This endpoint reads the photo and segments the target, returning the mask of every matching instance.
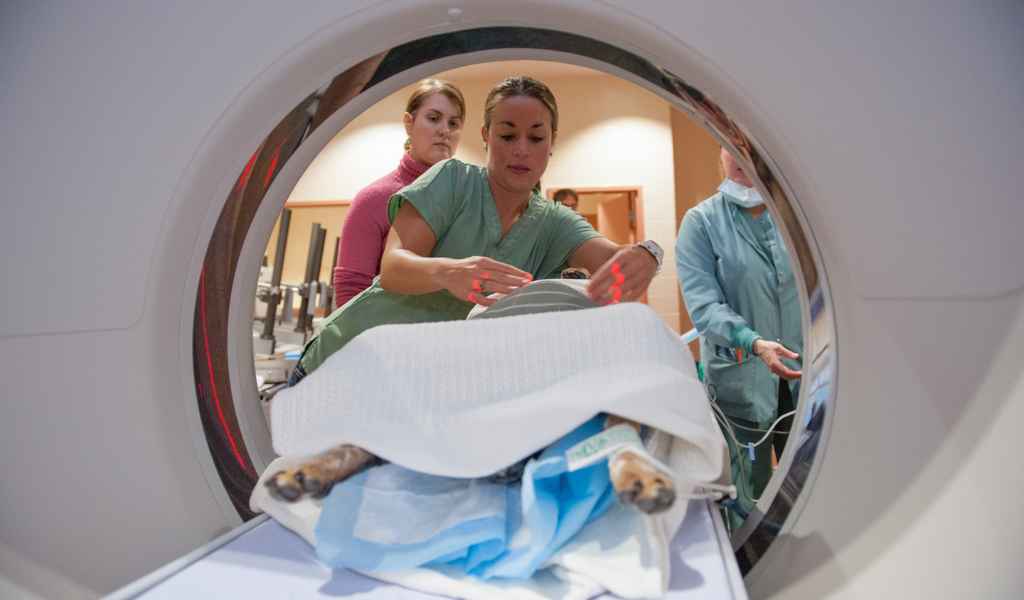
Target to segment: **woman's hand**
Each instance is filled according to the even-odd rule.
[[[483,293],[507,293],[532,281],[532,275],[517,268],[486,257],[471,257],[463,259],[430,256],[435,244],[434,232],[412,204],[406,203],[399,210],[394,220],[381,263],[380,283],[383,289],[401,294],[412,295],[424,294],[446,289],[458,298],[489,306],[497,300],[487,298]]]
[[[485,296],[483,292],[506,294],[522,287],[532,281],[532,275],[513,266],[485,257],[476,256],[458,260],[450,260],[444,266],[439,274],[445,288],[459,299],[467,299],[477,304],[489,306],[498,300]]]
[[[602,306],[619,302],[635,300],[643,294],[651,282],[658,265],[654,256],[644,248],[630,246],[620,248],[595,272],[587,289],[588,296]]]
[[[769,341],[762,339],[756,339],[753,344],[753,352],[765,362],[771,372],[788,381],[794,380],[802,376],[802,371],[793,371],[785,366],[780,359],[784,357],[792,359],[796,359],[800,356],[778,343]]]

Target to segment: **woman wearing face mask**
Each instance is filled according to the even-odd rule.
[[[465,319],[474,304],[489,305],[495,302],[487,294],[511,292],[538,277],[546,277],[565,263],[594,273],[586,293],[600,305],[636,299],[646,290],[661,263],[660,250],[653,242],[621,247],[602,237],[579,214],[562,205],[545,200],[534,188],[545,171],[557,137],[558,115],[555,99],[546,85],[527,77],[512,77],[494,87],[486,100],[481,132],[488,157],[486,168],[451,159],[434,165],[414,183],[394,194],[387,205],[392,225],[377,281],[326,319],[306,347],[290,383],[295,384],[362,331],[384,323],[418,323]]]
[[[431,166],[454,155],[460,141],[465,111],[465,102],[460,90],[450,82],[434,79],[426,79],[417,84],[408,100],[404,120],[407,135],[406,150],[396,170],[369,185],[356,194],[343,223],[337,264],[334,270],[335,306],[339,307],[370,286],[380,271],[380,265],[390,225],[387,215],[387,201],[394,193],[413,182]]]
[[[772,473],[771,448],[780,456],[793,418],[783,419],[760,445],[753,449],[753,461],[749,444],[757,444],[780,416],[792,411],[801,370],[802,326],[797,292],[789,256],[778,230],[753,183],[724,147],[719,154],[726,177],[716,194],[687,212],[682,221],[675,249],[678,277],[686,308],[700,336],[701,359],[705,386],[729,421],[740,451],[728,431],[723,430],[729,446],[733,483],[737,486],[740,508],[747,514],[767,485]],[[733,532],[743,522],[741,511],[730,511],[729,520]]]

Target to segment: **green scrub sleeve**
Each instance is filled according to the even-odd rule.
[[[389,222],[393,223],[399,209],[406,202],[412,203],[438,239],[445,233],[453,221],[457,206],[458,161],[447,160],[435,164],[410,185],[400,190],[389,199],[387,214]]]
[[[751,355],[754,354],[752,347],[754,342],[759,339],[764,339],[746,325],[740,325],[735,328],[731,337],[731,346]]]

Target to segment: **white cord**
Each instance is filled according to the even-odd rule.
[[[717,404],[717,394],[712,395],[705,382],[704,387],[716,418],[723,426],[723,427],[729,434],[737,450],[738,458],[741,448],[750,448],[750,445],[741,445],[735,436],[733,429],[733,425],[721,409]],[[756,503],[760,498],[755,500],[750,497],[746,488],[745,477],[742,459],[737,463],[740,471],[740,479],[743,495],[748,501]],[[752,447],[756,447],[765,441],[779,423],[784,419],[795,414],[795,410],[779,417],[765,433],[765,435]],[[763,430],[748,428],[736,423],[736,427],[750,431],[761,431]]]
[[[712,400],[711,405],[713,407],[715,416],[729,434],[733,441],[737,449],[737,454],[739,459],[739,449],[741,447],[732,430],[731,424],[721,411],[722,410]],[[742,458],[737,461],[740,472],[740,480],[743,496],[749,501],[756,503],[760,499],[756,500],[751,498],[746,487]]]
[[[747,431],[760,432],[765,431],[765,435],[757,442],[752,445],[756,447],[763,443],[772,432],[777,425],[784,419],[794,415],[796,410],[793,410],[778,417],[778,419],[771,425],[767,431],[743,426],[738,424],[732,423],[733,426]],[[789,435],[787,431],[785,435]],[[747,447],[749,447],[748,443]]]

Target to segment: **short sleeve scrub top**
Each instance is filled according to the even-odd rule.
[[[536,278],[544,278],[556,271],[578,247],[588,240],[600,236],[582,216],[558,203],[547,201],[535,191],[524,213],[503,238],[497,207],[488,185],[485,167],[450,159],[436,164],[414,182],[391,197],[388,206],[388,218],[392,223],[402,205],[407,202],[414,206],[434,233],[436,242],[430,256],[460,259],[475,256],[484,256],[529,272]],[[311,373],[331,355],[359,334],[377,325],[433,322],[465,319],[474,304],[467,299],[456,298],[446,290],[419,295],[404,295],[382,289],[379,275],[370,287],[356,296],[325,319],[303,350],[301,365],[305,373]]]

